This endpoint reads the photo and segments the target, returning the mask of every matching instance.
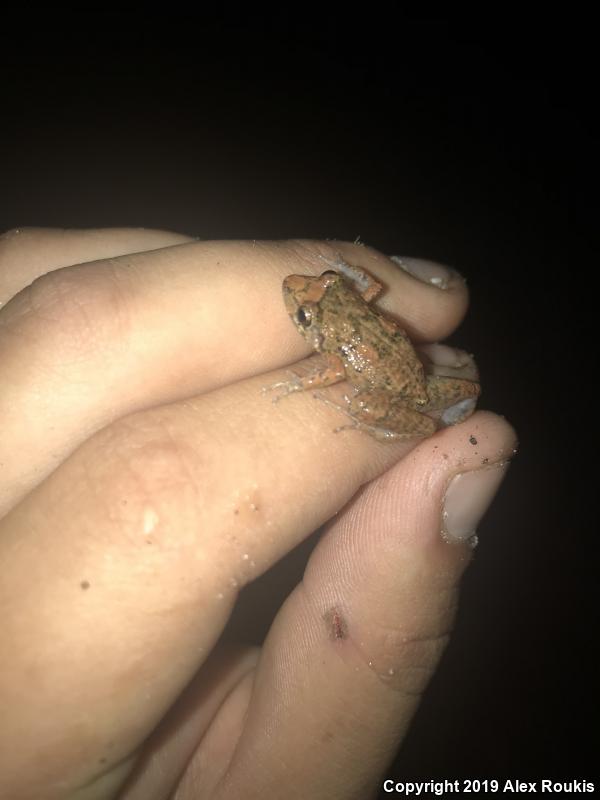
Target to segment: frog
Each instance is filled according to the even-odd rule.
[[[481,388],[477,380],[428,374],[408,335],[398,322],[371,304],[383,289],[383,285],[364,269],[339,259],[327,263],[328,269],[318,275],[289,275],[283,280],[282,289],[285,307],[295,327],[315,352],[322,355],[322,365],[311,373],[274,384],[268,388],[281,390],[279,397],[293,392],[318,389],[346,380],[353,389],[353,394],[344,396],[345,406],[334,403],[322,393],[314,392],[315,397],[346,413],[351,422],[334,430],[357,428],[383,440],[416,437],[428,437],[444,424],[455,424],[462,421],[473,412]],[[434,413],[452,408],[452,413],[446,416]]]

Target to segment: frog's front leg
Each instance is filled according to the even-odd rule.
[[[464,420],[474,411],[476,401],[480,393],[480,386],[478,382],[464,379],[442,376],[428,376],[426,380],[426,388],[429,399],[429,403],[424,407],[424,411],[444,410],[441,420],[445,425],[455,424]]]
[[[292,378],[286,381],[280,381],[263,388],[263,393],[268,391],[279,390],[279,394],[273,398],[273,402],[278,402],[282,397],[295,392],[319,388],[335,384],[345,379],[345,370],[341,358],[333,354],[323,354],[324,364],[303,376],[291,372]]]

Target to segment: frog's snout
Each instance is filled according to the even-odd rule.
[[[288,275],[283,282],[283,287],[284,293],[295,293],[306,289],[307,285],[311,280],[309,276],[293,275]]]
[[[285,278],[282,285],[284,298],[287,306],[290,301],[297,307],[305,303],[319,303],[325,292],[326,286],[320,278],[315,276],[291,275]]]

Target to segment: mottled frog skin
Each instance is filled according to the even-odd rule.
[[[297,329],[315,351],[325,355],[326,366],[310,375],[276,385],[286,393],[329,385],[345,379],[354,387],[354,395],[346,398],[347,405],[342,408],[352,420],[352,425],[382,439],[431,435],[439,425],[426,413],[446,408],[471,399],[453,419],[456,423],[472,413],[480,388],[478,382],[442,376],[428,376],[408,336],[396,321],[386,316],[369,303],[382,288],[366,271],[339,260],[335,270],[328,270],[319,276],[290,275],[283,281],[283,295],[286,308]]]

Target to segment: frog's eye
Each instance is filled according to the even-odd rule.
[[[338,276],[338,274],[336,271],[332,270],[327,270],[322,273],[321,273],[320,277],[327,276]]]
[[[300,306],[297,310],[295,316],[296,321],[301,327],[306,328],[310,327],[312,321],[313,315],[311,308],[307,306]]]

